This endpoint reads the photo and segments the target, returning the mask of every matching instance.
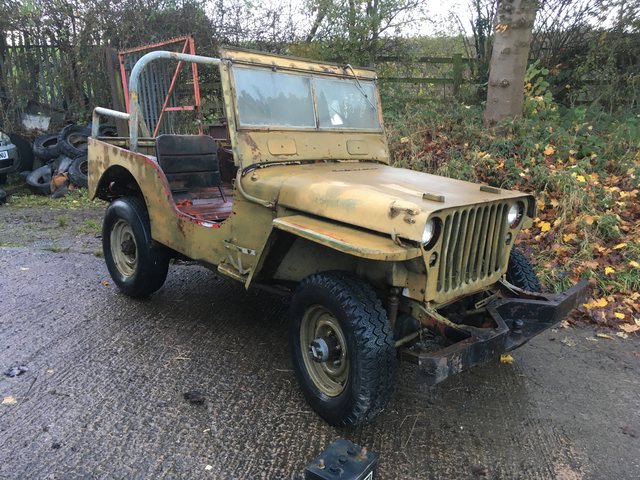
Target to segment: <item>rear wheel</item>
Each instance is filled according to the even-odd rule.
[[[395,383],[397,363],[392,332],[385,311],[371,287],[355,276],[342,272],[328,272],[312,275],[301,282],[292,300],[290,316],[290,341],[295,372],[304,394],[313,409],[330,424],[338,426],[352,426],[368,421],[384,409],[391,397]]]
[[[109,206],[104,217],[102,236],[104,257],[111,276],[116,285],[127,295],[133,297],[145,297],[161,288],[166,279],[170,256],[165,248],[154,244],[150,232],[150,226],[148,214],[143,200],[137,197],[124,197],[113,201]]]

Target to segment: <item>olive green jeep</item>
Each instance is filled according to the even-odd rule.
[[[103,223],[104,258],[115,284],[130,297],[145,297],[162,288],[171,258],[191,259],[250,288],[258,287],[291,296],[289,337],[294,368],[303,393],[316,412],[332,425],[347,426],[367,421],[384,409],[393,391],[398,359],[415,363],[423,379],[432,385],[464,369],[495,359],[560,321],[585,295],[584,281],[562,294],[544,294],[529,262],[514,246],[517,234],[535,218],[535,201],[532,195],[391,167],[374,71],[235,49],[221,49],[220,59],[158,51],[143,56],[132,70],[129,87],[130,114],[96,107],[89,147],[89,194],[110,202]],[[158,59],[207,64],[219,68],[226,121],[212,135],[161,135],[153,139],[141,113],[139,78],[147,63]],[[98,138],[100,116],[128,120],[129,137]]]

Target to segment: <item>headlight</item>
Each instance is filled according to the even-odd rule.
[[[524,206],[522,202],[517,202],[511,206],[507,214],[507,220],[511,228],[516,228],[520,223],[523,217],[524,211]]]
[[[431,243],[435,236],[437,228],[436,221],[433,219],[429,219],[426,224],[422,236],[422,243],[425,247]]]
[[[0,132],[0,146],[5,146],[11,144],[11,141],[9,136],[2,132]]]

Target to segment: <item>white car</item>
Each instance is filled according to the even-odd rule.
[[[0,183],[4,183],[6,180],[6,174],[16,171],[19,159],[17,147],[12,143],[8,135],[0,131]]]

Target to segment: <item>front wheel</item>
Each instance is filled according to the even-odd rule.
[[[542,292],[542,287],[538,277],[533,267],[525,255],[516,247],[511,250],[506,277],[507,281],[513,285],[526,291],[537,293]]]
[[[148,214],[143,200],[137,197],[123,197],[112,202],[107,209],[103,223],[102,238],[104,257],[110,274],[113,280],[122,292],[131,297],[145,297],[161,288],[166,279],[170,257],[166,249],[153,243],[150,232],[150,224]]]
[[[317,413],[332,425],[345,427],[357,425],[371,419],[385,408],[391,397],[395,383],[397,363],[392,332],[384,309],[370,286],[355,276],[342,272],[328,272],[311,275],[301,282],[292,300],[290,308],[290,342],[295,372],[306,399]]]

